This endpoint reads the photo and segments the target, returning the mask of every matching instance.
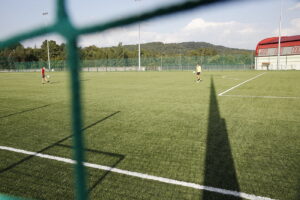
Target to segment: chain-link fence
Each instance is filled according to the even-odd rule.
[[[223,56],[218,55],[214,56],[188,56],[166,57],[141,58],[141,68],[138,67],[138,62],[137,58],[108,59],[88,60],[82,60],[80,63],[82,71],[101,72],[122,71],[174,71],[172,70],[181,71],[186,71],[195,70],[195,66],[198,64],[201,64],[204,70],[248,70],[253,69],[252,58],[250,55],[237,55]],[[48,68],[48,64],[47,61],[31,62],[16,62],[9,60],[2,59],[0,62],[0,71],[5,72],[35,72],[40,70],[42,66]],[[63,71],[67,69],[67,62],[63,60],[51,60],[51,70],[56,71]]]

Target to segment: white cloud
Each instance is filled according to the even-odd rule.
[[[133,27],[121,28],[117,28],[106,31],[105,31],[101,33],[92,34],[80,37],[79,44],[79,45],[84,47],[86,46],[95,45],[100,47],[101,46],[116,46],[120,41],[124,44],[138,44],[139,38],[139,34],[137,26],[131,26]],[[157,41],[164,42],[176,42],[178,38],[176,34],[162,33],[151,31],[144,30],[143,26],[141,26],[140,33],[140,42],[142,43],[153,42],[159,42]]]
[[[252,34],[256,32],[254,28],[250,25],[234,21],[222,22],[214,22],[206,21],[202,18],[198,18],[193,20],[187,25],[183,28],[183,31],[189,32],[193,32],[194,31],[199,33],[204,32],[218,32],[218,34],[226,35],[231,34]]]
[[[253,49],[260,38],[257,38],[258,31],[251,25],[233,21],[217,22],[211,21],[207,21],[201,18],[197,18],[192,20],[176,32],[172,32],[164,33],[144,30],[152,26],[151,24],[141,25],[141,43],[158,41],[166,43],[178,42],[195,41],[208,42],[213,44],[222,45],[239,48],[249,48]],[[124,44],[138,44],[138,31],[137,26],[130,26],[132,27],[114,29],[98,34],[94,34],[83,37],[80,38],[80,46],[88,46],[92,45],[101,46],[114,46],[121,42]]]
[[[288,10],[293,10],[300,9],[300,3],[296,3],[293,7],[288,8]]]
[[[139,33],[137,27],[130,27],[128,28],[117,28],[106,31],[105,31],[101,33],[92,34],[80,37],[79,44],[79,45],[84,47],[86,46],[95,45],[100,47],[107,46],[116,46],[120,41],[124,44],[136,44],[138,43]],[[140,34],[141,36],[140,42],[143,43],[154,41],[161,41],[162,37],[161,34],[154,32],[149,32],[141,30]]]
[[[183,28],[184,31],[207,31],[209,29],[216,29],[224,27],[230,27],[235,25],[237,23],[233,21],[227,22],[211,22],[205,21],[205,20],[201,18],[196,18],[198,19],[193,19],[190,23]]]
[[[227,21],[221,22],[207,21],[201,18],[196,18],[198,19],[194,19],[189,23],[182,29],[183,34],[188,38],[193,41],[202,41],[220,45],[224,45],[229,47],[244,48],[254,48],[257,42],[257,34],[260,32],[252,25],[239,22],[235,21]]]
[[[64,38],[61,36],[57,34],[49,34],[51,35],[47,35],[26,40],[25,40],[21,42],[23,46],[28,47],[35,47],[39,48],[42,45],[43,41],[48,40],[52,40],[56,41],[57,44],[66,43]]]
[[[174,43],[191,41],[206,42],[218,45],[221,45],[229,47],[240,48],[254,49],[258,41],[264,38],[258,28],[257,28],[252,25],[234,21],[225,21],[221,22],[211,21],[207,21],[201,18],[197,18],[192,20],[177,31],[161,32],[151,29],[151,23],[141,23],[141,37],[140,39],[141,43],[154,42]],[[85,47],[88,46],[95,45],[99,47],[116,46],[120,41],[124,44],[138,44],[138,25],[133,25],[131,26],[112,29],[104,32],[81,36],[79,40],[79,46]]]
[[[282,28],[281,33],[281,35],[299,35],[300,33],[300,18],[295,18],[291,20],[288,27],[284,28]],[[279,29],[277,29],[273,31],[273,34],[278,35]]]
[[[246,28],[242,28],[241,30],[238,30],[239,33],[244,34],[251,34],[257,32],[253,29],[255,28],[249,27],[244,27]]]
[[[295,29],[296,30],[299,32],[300,32],[300,18],[294,18],[296,19],[292,19],[290,23],[291,23],[291,24]]]

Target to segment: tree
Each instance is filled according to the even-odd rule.
[[[65,48],[65,45],[63,45],[61,46],[56,43],[56,41],[51,40],[48,42],[49,44],[49,49],[50,59],[53,60],[61,60],[61,59],[66,56],[63,56],[64,52],[65,49],[62,49],[62,47]],[[46,61],[47,59],[48,61],[48,55],[47,44],[47,40],[46,40],[42,43],[41,48],[43,50],[43,54],[41,56],[42,60]]]

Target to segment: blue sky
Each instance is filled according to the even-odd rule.
[[[238,0],[230,3],[216,5],[184,12],[179,14],[158,18],[141,23],[141,43],[159,41],[168,43],[173,42],[180,42],[191,41],[208,42],[213,44],[236,48],[255,49],[256,43],[265,38],[276,36],[278,32],[281,0]],[[99,23],[133,14],[138,13],[161,6],[183,1],[185,0],[87,0],[68,0],[67,4],[73,23],[77,26],[84,26]],[[0,41],[13,35],[54,21],[55,7],[55,0],[0,0]],[[80,38],[79,46],[87,46],[91,45],[102,46],[112,46],[117,45],[120,41],[124,44],[136,44],[138,41],[138,24],[109,30],[103,32],[84,36]],[[282,20],[282,29],[283,35],[300,35],[300,1],[294,0],[282,0],[283,17]],[[47,38],[56,40],[59,44],[65,40],[57,35],[48,35],[21,42],[26,46],[40,46],[41,42]],[[49,14],[46,16],[41,16],[46,10]]]

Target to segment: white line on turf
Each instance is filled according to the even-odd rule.
[[[250,98],[266,98],[281,99],[300,99],[300,97],[295,97],[279,96],[258,96],[242,95],[223,95],[221,96],[235,97]]]
[[[245,83],[255,79],[259,77],[260,76],[261,76],[267,72],[263,72],[265,73],[262,73],[245,81],[241,83],[237,84],[239,85],[234,86],[223,92],[218,94],[218,96],[221,96],[226,93],[240,86]]]
[[[124,170],[96,164],[84,162],[84,166],[97,169],[114,172],[117,173],[126,175],[140,178],[150,180],[177,185],[192,188],[200,190],[205,190],[226,195],[229,195],[243,198],[251,200],[275,200],[270,198],[266,197],[257,196],[252,194],[246,194],[248,193],[234,191],[206,186],[188,182],[180,181],[172,179],[160,177],[155,176],[141,173]],[[76,161],[68,158],[66,158],[55,156],[28,151],[5,146],[0,146],[0,149],[3,150],[20,153],[28,155],[32,155],[38,157],[59,161],[67,163],[74,164],[76,163]]]
[[[222,76],[223,79],[236,80],[240,80],[240,79],[228,76]]]

